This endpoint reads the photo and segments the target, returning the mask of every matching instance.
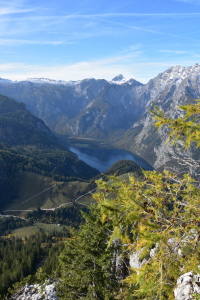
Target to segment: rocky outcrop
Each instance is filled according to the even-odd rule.
[[[188,272],[179,277],[177,281],[177,285],[174,291],[174,294],[175,300],[189,300],[198,299],[194,297],[196,296],[200,297],[200,275],[196,275],[192,272]]]
[[[175,288],[174,289],[174,299],[177,300],[195,300],[200,299],[200,274],[195,275],[193,271],[181,275],[177,280],[177,283]],[[138,272],[140,272],[140,268],[154,258],[158,245],[157,243],[156,246],[150,250],[148,258],[141,260],[140,258],[141,252],[142,254],[143,248],[138,251],[134,252],[129,255],[129,266],[134,269]],[[171,246],[171,250],[176,253],[177,253],[177,257],[181,255],[181,247],[180,243],[177,243],[175,239],[173,238],[172,238],[168,240],[169,245]]]
[[[32,285],[26,284],[26,285],[23,290],[23,292],[19,295],[14,295],[9,299],[16,300],[57,300],[57,297],[55,296],[56,292],[56,282],[51,283],[48,281],[47,281],[43,284],[36,284]]]
[[[168,132],[166,127],[158,131],[154,126],[155,121],[149,111],[153,109],[155,104],[171,118],[181,117],[183,114],[183,110],[177,109],[182,105],[194,103],[200,93],[200,65],[196,65],[188,68],[183,68],[178,66],[169,69],[150,81],[144,88],[140,96],[140,99],[146,95],[146,101],[148,102],[147,109],[140,120],[134,123],[128,131],[123,136],[118,143],[119,146],[126,145],[126,149],[131,151],[139,155],[147,161],[157,169],[170,169],[176,172],[185,171],[195,175],[199,167],[199,163],[195,171],[195,162],[200,158],[199,150],[190,149],[189,151],[184,151],[182,145],[174,147],[166,143]]]
[[[131,253],[129,257],[129,264],[131,268],[136,269],[140,269],[142,266],[143,265],[149,262],[155,255],[156,249],[157,251],[158,244],[156,244],[156,246],[149,251],[149,255],[147,259],[140,260],[140,256],[143,250],[143,248],[138,251]]]

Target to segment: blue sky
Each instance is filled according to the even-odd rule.
[[[65,80],[77,80],[85,78],[104,78],[110,80],[115,76],[121,73],[127,79],[134,78],[144,83],[166,69],[174,65],[188,66],[200,62],[200,0],[81,0],[12,0],[0,0],[0,77],[15,80],[21,80],[32,77],[41,77]]]

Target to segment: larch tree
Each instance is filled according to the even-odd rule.
[[[169,171],[164,171],[160,173],[145,170],[143,179],[139,179],[130,175],[128,179],[123,181],[113,176],[106,182],[98,179],[99,192],[93,195],[97,202],[97,208],[93,207],[90,214],[85,216],[86,221],[84,225],[65,242],[65,246],[59,258],[59,264],[60,282],[58,292],[59,299],[81,299],[85,300],[96,299],[108,300],[117,299],[129,300],[136,299],[157,300],[174,299],[173,292],[177,279],[180,275],[192,270],[194,272],[199,273],[200,250],[199,236],[200,232],[200,195],[198,182],[188,174],[181,177]],[[183,117],[173,121],[156,108],[154,116],[157,121],[156,126],[161,127],[166,124],[170,129],[170,137],[174,142],[181,139],[183,145],[189,147],[191,143],[195,143],[196,147],[200,147],[200,126],[199,122],[200,108],[200,101],[196,104],[181,107],[186,112]],[[134,267],[127,264],[127,260],[136,253],[138,257],[138,268]],[[117,273],[119,266],[124,260],[128,273],[121,274],[122,281]]]
[[[144,180],[141,181],[131,176],[126,181],[122,181],[114,177],[111,178],[111,182],[98,181],[100,192],[94,196],[98,203],[101,213],[101,218],[102,222],[110,221],[114,227],[110,238],[110,244],[117,240],[122,252],[129,257],[134,253],[138,253],[140,262],[140,268],[130,268],[130,275],[123,280],[124,288],[122,293],[118,295],[118,299],[144,299],[155,300],[174,299],[173,292],[177,279],[180,275],[192,270],[199,274],[200,250],[200,199],[199,182],[194,180],[188,173],[181,177],[169,171],[164,171],[161,173],[144,171]],[[196,147],[200,147],[200,102],[194,105],[187,105],[180,107],[185,112],[184,116],[175,120],[169,118],[161,111],[155,108],[154,115],[156,122],[156,126],[161,127],[166,124],[170,129],[169,138],[174,144],[177,140],[181,140],[183,146],[187,147],[195,143]]]

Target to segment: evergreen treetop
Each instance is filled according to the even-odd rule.
[[[110,244],[117,239],[121,248],[121,252],[126,253],[129,258],[134,253],[138,253],[140,262],[140,268],[130,268],[130,274],[124,281],[125,288],[124,289],[123,299],[160,299],[174,299],[173,294],[173,289],[179,276],[189,271],[199,272],[200,250],[199,236],[200,214],[200,196],[198,182],[191,178],[189,174],[185,174],[182,178],[177,174],[167,171],[161,173],[144,171],[145,179],[141,181],[131,176],[128,181],[121,181],[116,178],[112,177],[113,183],[109,184],[99,180],[98,183],[101,193],[94,195],[97,201],[100,209],[102,222],[110,221],[114,227],[110,238]],[[197,147],[200,147],[200,125],[199,121],[200,109],[200,102],[194,105],[188,105],[180,107],[187,113],[182,117],[175,120],[166,117],[162,112],[157,109],[155,113],[156,124],[159,128],[164,125],[168,125],[170,129],[170,138],[173,138],[173,142],[180,140],[184,143],[185,147],[189,147],[192,142],[195,142]],[[153,257],[151,254],[153,249]]]

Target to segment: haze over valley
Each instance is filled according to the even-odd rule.
[[[200,221],[200,69],[199,34],[200,0],[128,0],[120,1],[92,0],[62,1],[0,0],[0,300],[177,300],[200,300],[200,237],[199,233]]]
[[[119,148],[130,151],[139,156],[155,168],[163,168],[172,167],[174,160],[174,154],[175,149],[165,143],[167,136],[167,132],[161,131],[157,131],[153,124],[152,116],[149,111],[156,105],[171,117],[176,117],[182,114],[178,107],[187,103],[194,103],[200,92],[199,79],[200,65],[196,64],[189,67],[174,66],[161,73],[146,84],[143,84],[133,79],[126,80],[122,75],[117,75],[111,82],[104,79],[86,79],[79,81],[75,81],[63,82],[44,79],[34,79],[16,82],[1,79],[0,84],[0,93],[16,100],[16,101],[25,103],[28,110],[33,114],[44,121],[46,125],[66,143],[75,142],[80,145],[86,140],[90,141],[94,140],[93,148],[96,140],[97,144],[104,143],[104,148],[111,147]],[[181,168],[176,159],[176,169]],[[190,155],[188,152],[182,155]],[[193,156],[197,155],[194,150]],[[176,155],[181,156],[177,151]]]
[[[70,236],[69,230],[64,227],[59,231],[54,226],[54,232],[51,223],[59,222],[59,226],[71,226],[76,227],[82,222],[82,216],[79,210],[88,210],[91,203],[95,203],[94,196],[98,190],[96,180],[108,180],[112,175],[125,182],[130,175],[140,181],[145,179],[141,169],[152,171],[156,169],[159,173],[166,169],[180,174],[189,173],[193,178],[198,179],[200,154],[199,149],[192,146],[188,149],[183,149],[182,145],[166,144],[168,132],[166,126],[160,130],[156,129],[154,117],[155,106],[169,117],[175,119],[184,116],[181,106],[186,105],[196,105],[198,96],[200,92],[200,65],[196,64],[189,67],[174,66],[161,73],[146,84],[141,83],[133,79],[126,80],[122,75],[117,75],[111,82],[104,79],[86,79],[79,81],[60,82],[41,78],[17,82],[0,78],[0,124],[1,160],[0,205],[2,222],[8,224],[1,229],[4,234],[11,232],[17,236],[31,236],[31,231],[36,230],[35,237],[39,238],[39,246],[45,237],[39,237],[39,232],[45,232],[50,242],[53,234],[58,236],[58,240],[65,236]],[[1,290],[2,296],[9,286],[19,278],[18,272],[14,281],[7,275],[7,286]],[[32,271],[31,265],[26,267],[27,274]],[[15,228],[16,233],[9,230]]]

